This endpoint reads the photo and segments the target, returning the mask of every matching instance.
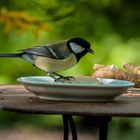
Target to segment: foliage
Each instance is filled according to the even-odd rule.
[[[4,28],[4,32],[8,34],[12,29],[16,28],[18,32],[19,33],[20,33],[26,30],[30,30],[35,34],[33,35],[38,36],[38,32],[41,30],[46,31],[48,31],[48,29],[47,25],[40,20],[36,17],[29,15],[29,13],[28,12],[14,11],[8,11],[4,6],[2,9],[1,7],[0,14],[0,23],[3,23],[5,27]]]
[[[16,0],[0,0],[0,53],[11,53],[26,48],[42,44],[50,43],[69,38],[78,36],[85,38],[91,42],[91,45],[95,52],[94,56],[90,55],[85,56],[76,66],[66,71],[62,74],[71,75],[91,75],[93,72],[92,66],[94,63],[107,64],[107,65],[114,64],[120,66],[124,63],[131,63],[139,65],[140,47],[140,32],[139,28],[140,22],[139,8],[140,2],[139,0],[91,0],[52,0],[48,1],[44,0],[36,1],[38,0],[26,0],[22,1]],[[17,83],[16,78],[21,76],[40,75],[46,74],[36,69],[26,62],[18,59],[0,59],[1,66],[0,69],[0,83],[4,84],[11,83]],[[136,124],[137,121],[131,120],[126,124]],[[119,131],[114,125],[112,130],[116,129],[115,133],[118,135]],[[116,124],[120,126],[118,122],[123,121],[119,118]],[[29,32],[26,31],[29,30],[34,33],[33,34]],[[35,38],[34,36],[39,36]]]
[[[43,0],[39,1],[34,0],[30,1],[25,0],[22,4],[15,0],[11,1],[7,0],[8,2],[3,3],[2,7],[6,7],[12,11],[17,9],[21,12],[20,8],[27,13],[30,12],[30,18],[32,13],[33,16],[34,14],[34,18],[39,15],[42,21],[47,21],[47,25],[49,26],[50,30],[47,34],[41,33],[37,40],[32,40],[31,35],[26,33],[25,37],[30,38],[35,45],[45,44],[77,36],[83,37],[90,41],[92,46],[95,51],[95,56],[88,55],[82,59],[78,65],[67,71],[63,72],[63,74],[70,75],[91,75],[93,71],[92,68],[92,64],[97,63],[121,65],[125,62],[130,62],[135,64],[139,64],[139,51],[140,38],[139,40],[140,31],[138,30],[139,26],[139,22],[138,6],[137,6],[139,2],[136,0],[132,1],[126,0],[121,1],[111,0],[94,1],[78,0],[73,0],[69,1],[65,0],[59,1],[60,0],[48,1]],[[14,50],[23,49],[20,47],[30,47],[30,42],[28,41],[24,44],[19,44],[20,48],[13,43],[17,42],[16,40],[10,45]],[[9,40],[13,40],[14,32],[9,32],[8,35]],[[18,40],[22,41],[24,35],[22,32],[21,36],[15,37]],[[40,28],[36,28],[35,33],[41,30]],[[25,73],[30,73],[28,72],[25,69]],[[14,3],[13,7],[10,3]],[[21,31],[17,29],[17,33]],[[29,69],[33,69],[31,65]],[[3,40],[1,43],[3,47]],[[26,23],[24,27],[26,29]],[[84,65],[86,61],[86,67]],[[33,29],[28,26],[28,28]],[[4,45],[9,46],[9,44]],[[36,33],[33,34],[36,35]]]

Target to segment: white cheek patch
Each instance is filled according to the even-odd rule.
[[[72,51],[77,54],[80,53],[86,49],[84,48],[79,45],[75,43],[72,43],[71,41],[70,46]]]

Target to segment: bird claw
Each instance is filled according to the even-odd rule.
[[[50,77],[52,77],[54,80],[54,82],[63,82],[61,83],[68,82],[76,79],[74,78],[76,77],[70,76],[63,76],[59,74],[52,72],[54,73],[48,73]]]
[[[54,80],[55,78],[55,82],[62,82],[75,80],[75,78],[71,76],[65,76],[67,77],[61,76],[57,78],[55,76]]]

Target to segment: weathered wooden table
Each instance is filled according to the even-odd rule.
[[[79,115],[83,116],[84,115],[97,117],[100,119],[99,130],[99,140],[107,140],[107,130],[108,122],[111,121],[111,118],[116,116],[127,117],[140,117],[140,89],[137,89],[133,88],[127,93],[117,98],[115,102],[105,103],[93,103],[69,102],[52,101],[44,100],[37,99],[33,94],[29,92],[21,85],[0,85],[0,109],[3,111],[11,111],[24,113],[45,114],[55,114],[53,115],[59,114],[63,115],[64,122],[64,130],[65,134],[64,136],[64,140],[67,139],[68,131],[68,122],[67,117],[71,123],[70,123],[74,129],[72,130],[74,135],[73,138],[75,140],[77,139],[75,127],[74,123],[71,117],[71,115]]]

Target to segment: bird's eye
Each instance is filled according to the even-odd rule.
[[[77,54],[82,52],[86,49],[85,48],[75,43],[71,42],[70,45],[71,50],[75,53]]]

